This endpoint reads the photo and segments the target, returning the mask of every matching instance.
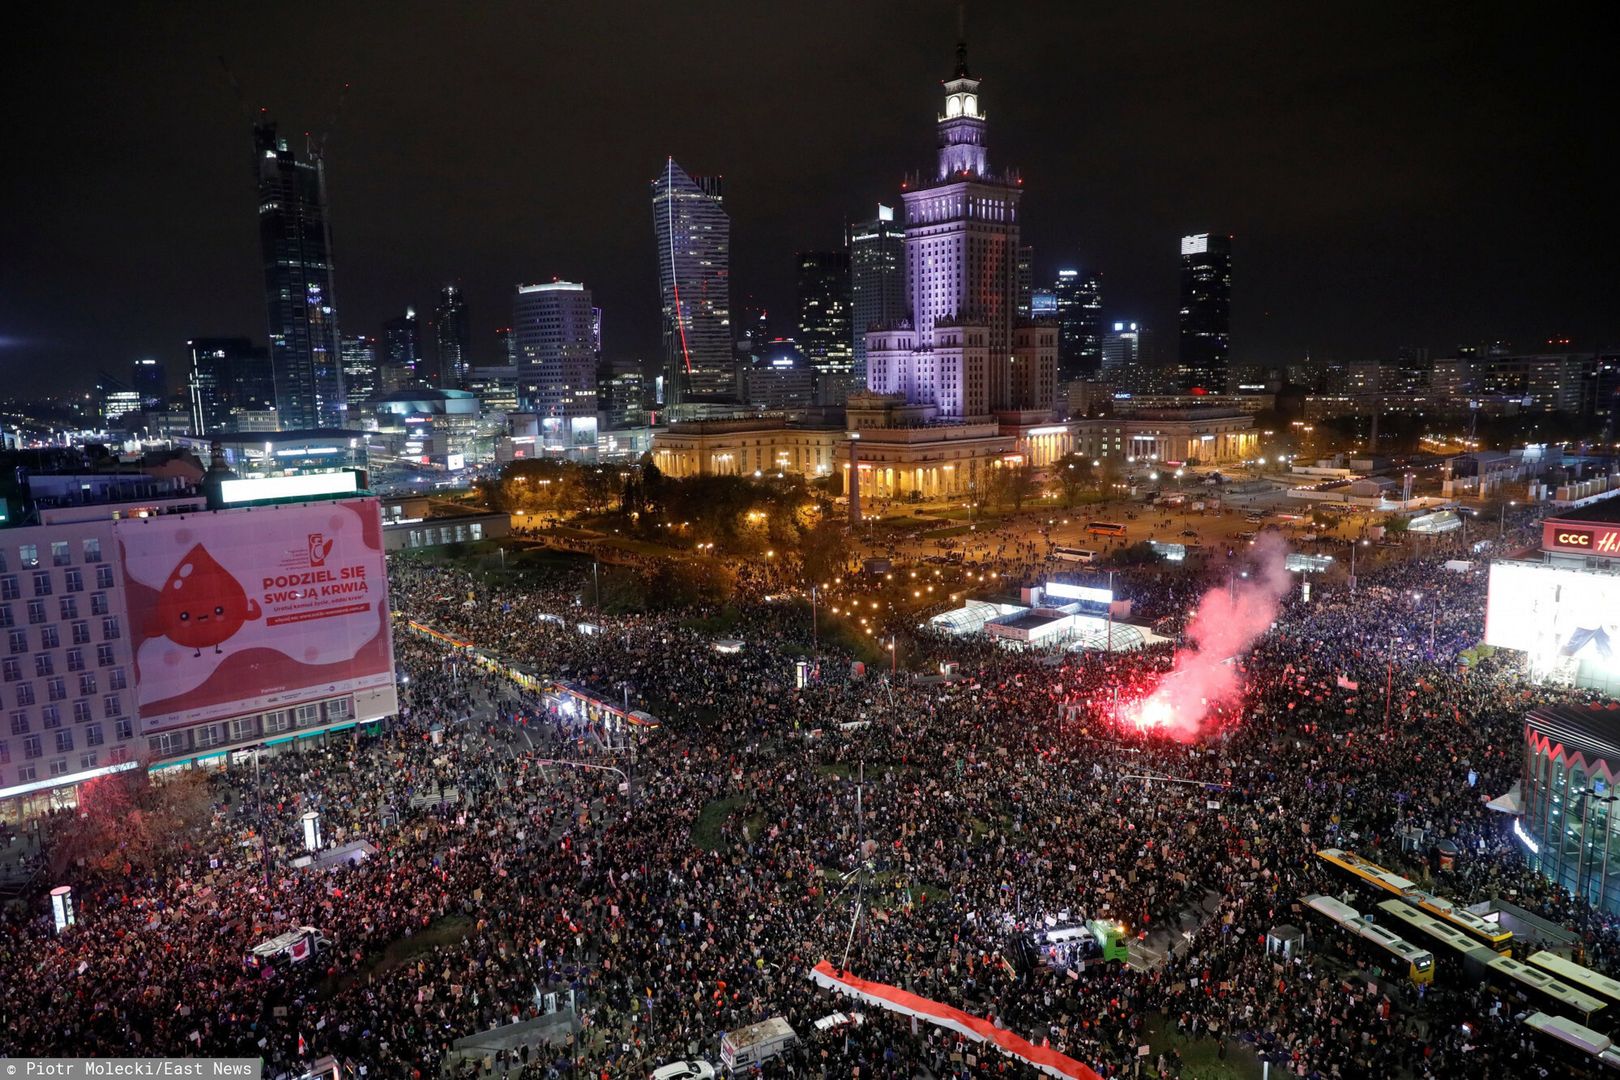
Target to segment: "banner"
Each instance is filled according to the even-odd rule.
[[[822,961],[812,970],[812,980],[824,988],[849,995],[867,1004],[928,1022],[957,1032],[977,1042],[993,1044],[1004,1053],[1017,1057],[1046,1075],[1074,1080],[1102,1080],[1095,1071],[1081,1063],[1049,1048],[1036,1045],[1010,1031],[996,1027],[988,1021],[947,1005],[921,997],[896,987],[862,979],[847,972],[839,972],[827,961]]]
[[[125,520],[117,526],[143,732],[288,706],[392,684],[394,677],[380,517],[374,498]]]

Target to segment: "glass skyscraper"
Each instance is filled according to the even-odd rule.
[[[1071,268],[1059,269],[1053,289],[1059,326],[1059,380],[1066,381],[1099,371],[1102,366],[1102,346],[1105,333],[1098,275]]]
[[[437,360],[436,385],[442,388],[461,388],[465,383],[470,365],[472,348],[469,317],[465,297],[459,285],[452,283],[443,287],[434,315],[434,323],[437,346]]]
[[[695,395],[724,396],[734,393],[733,357],[730,322],[729,219],[723,205],[723,187],[720,177],[692,177],[669,157],[664,172],[652,182],[652,206],[658,254],[664,342],[666,402],[677,404]]]
[[[513,330],[518,356],[517,367],[519,408],[537,414],[545,446],[553,449],[596,448],[597,396],[597,354],[594,344],[595,311],[590,291],[580,283],[559,281],[518,286],[514,302]]]
[[[195,434],[202,435],[231,430],[233,411],[263,412],[274,407],[274,382],[266,349],[254,346],[247,338],[197,338],[187,342],[190,355],[187,390],[191,405],[191,426]]]
[[[863,385],[866,377],[867,359],[866,332],[873,327],[887,325],[904,317],[906,313],[904,278],[904,225],[897,220],[894,208],[879,204],[875,219],[851,226],[849,240],[850,256],[854,371]]]
[[[254,126],[259,215],[266,290],[270,351],[279,421],[283,430],[342,426],[346,411],[342,377],[328,224],[325,213],[322,167],[319,162],[299,161],[284,139],[278,139],[273,121],[262,119]]]
[[[849,252],[840,251],[799,252],[797,258],[798,341],[812,367],[822,373],[848,373],[854,368],[854,354],[851,330],[851,264]]]
[[[1181,237],[1181,293],[1178,377],[1183,390],[1201,389],[1222,394],[1228,389],[1229,373],[1232,252],[1230,237],[1205,233]]]

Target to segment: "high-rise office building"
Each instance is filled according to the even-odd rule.
[[[458,389],[465,383],[472,358],[471,329],[465,296],[458,283],[443,286],[434,315],[434,325],[437,348],[437,365],[433,383],[441,388]]]
[[[284,430],[342,425],[347,405],[343,390],[329,229],[325,211],[323,165],[318,161],[299,161],[284,139],[278,139],[274,122],[262,119],[254,126],[260,230],[264,265],[271,356],[278,413]]]
[[[1182,390],[1200,389],[1220,393],[1226,392],[1229,380],[1232,250],[1230,237],[1205,233],[1181,237],[1181,291],[1178,375]]]
[[[944,111],[937,117],[938,161],[934,176],[907,183],[903,196],[906,210],[905,261],[910,323],[868,335],[868,386],[876,392],[903,394],[909,403],[935,406],[941,419],[983,416],[999,410],[1048,410],[1056,406],[1056,328],[1018,319],[1019,202],[1024,188],[1017,173],[993,174],[988,169],[985,139],[986,119],[979,106],[979,81],[971,75],[962,43],[954,75],[944,83]]]
[[[1031,317],[1037,319],[1057,319],[1058,315],[1057,295],[1053,289],[1045,288],[1034,288],[1031,294]],[[1060,351],[1061,349],[1061,333],[1060,335]]]
[[[421,356],[421,340],[420,325],[414,307],[408,306],[403,314],[384,322],[381,338],[382,353],[379,362],[400,367],[413,377],[417,374]]]
[[[875,219],[852,226],[849,235],[851,272],[852,328],[854,372],[858,380],[864,383],[867,367],[866,333],[873,328],[896,322],[905,316],[904,259],[904,226],[898,222],[893,207],[879,204]]]
[[[1017,300],[1016,307],[1018,318],[1032,318],[1033,267],[1033,245],[1021,244],[1018,249],[1017,266]]]
[[[776,336],[771,333],[769,311],[764,305],[750,296],[734,304],[732,322],[735,339],[734,347],[736,356],[742,361],[749,361],[761,354],[766,344]]]
[[[191,430],[197,434],[205,435],[233,430],[232,414],[239,411],[263,413],[274,408],[274,381],[267,349],[255,346],[246,338],[197,338],[187,342],[189,353],[187,393],[191,406]]]
[[[1143,362],[1142,345],[1144,332],[1136,321],[1114,321],[1111,330],[1103,337],[1101,370],[1105,377],[1112,377]]]
[[[515,338],[511,327],[497,329],[496,333],[497,343],[495,354],[491,366],[515,366],[517,359]]]
[[[822,373],[847,373],[853,369],[854,355],[852,336],[851,261],[847,251],[798,252],[797,260],[798,342],[812,368]]]
[[[591,293],[580,283],[558,281],[518,286],[514,302],[513,327],[518,353],[518,396],[521,409],[537,414],[545,447],[556,449],[593,448],[596,441],[597,406],[596,353],[593,343],[594,320]]]
[[[639,361],[620,360],[600,364],[598,368],[598,404],[603,421],[608,429],[622,429],[646,424],[646,381]]]
[[[723,186],[720,177],[692,177],[669,157],[664,171],[651,185],[655,237],[657,242],[662,310],[666,401],[677,404],[695,395],[726,396],[734,392],[733,347],[730,322],[729,219],[723,205]]]
[[[345,335],[342,340],[342,360],[345,392],[351,419],[359,416],[364,404],[378,392],[377,338],[360,335]]]
[[[414,308],[408,306],[403,315],[385,321],[382,329],[379,360],[379,388],[390,392],[412,384],[422,372],[422,348],[420,326]]]
[[[1058,269],[1053,291],[1059,328],[1059,377],[1066,381],[1100,371],[1102,364],[1102,344],[1105,331],[1098,275],[1073,268]]]
[[[144,358],[134,362],[131,387],[139,396],[143,409],[152,410],[163,408],[169,396],[169,390],[165,365],[161,361],[151,358]]]
[[[138,420],[143,408],[140,394],[124,381],[102,372],[95,381],[94,394],[101,420],[109,430],[127,430],[129,426],[140,428]]]

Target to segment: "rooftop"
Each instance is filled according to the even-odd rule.
[[[1606,524],[1620,524],[1620,496],[1601,500],[1587,506],[1550,515],[1547,520],[1584,522]]]
[[[1526,715],[1526,729],[1544,736],[1563,750],[1566,758],[1578,753],[1588,760],[1602,759],[1612,763],[1611,769],[1620,769],[1620,702],[1605,706],[1538,706]]]

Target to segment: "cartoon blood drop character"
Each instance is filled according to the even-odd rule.
[[[181,646],[194,648],[194,656],[200,656],[203,648],[212,646],[216,653],[222,653],[221,644],[238,632],[246,621],[260,619],[261,611],[256,601],[247,596],[240,583],[213,558],[200,543],[188,551],[166,580],[156,607],[153,636],[165,636]]]

